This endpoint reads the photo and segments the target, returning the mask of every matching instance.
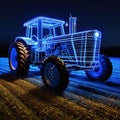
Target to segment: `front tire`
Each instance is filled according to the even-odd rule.
[[[48,57],[47,60],[46,58],[42,66],[42,72],[41,70],[42,74],[42,78],[45,85],[46,86],[52,90],[56,92],[61,92],[66,89],[66,88],[68,85],[69,81],[68,76],[68,72],[65,66],[65,63],[59,58],[55,56],[50,56],[52,57]]]
[[[26,75],[29,69],[30,60],[29,56],[30,58],[28,47],[26,47],[23,43],[19,42],[14,42],[16,43],[12,43],[10,46],[9,51],[9,65],[12,73],[18,75]]]
[[[98,81],[104,82],[105,81],[108,79],[109,79],[110,75],[111,77],[113,66],[112,68],[112,63],[111,63],[109,58],[107,56],[101,55],[100,58],[100,65],[97,69],[96,67],[95,70],[92,70],[86,71],[86,74],[89,80]]]

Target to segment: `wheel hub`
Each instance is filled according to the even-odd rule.
[[[55,63],[49,63],[45,65],[44,70],[44,75],[46,79],[46,82],[52,87],[58,86],[57,85],[59,82],[59,73],[57,67],[53,64]]]

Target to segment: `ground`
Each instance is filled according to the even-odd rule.
[[[84,72],[85,71],[71,72],[70,76],[70,80],[69,84],[67,88],[64,92],[59,95],[55,94],[51,92],[45,88],[41,78],[39,68],[30,66],[30,70],[27,76],[23,77],[19,77],[11,74],[10,71],[8,64],[8,58],[0,58],[0,120],[55,120],[120,120],[120,62],[120,58],[110,57],[112,58],[110,58],[113,64],[113,72],[111,77],[107,81],[103,83],[97,82],[92,82],[88,80]]]

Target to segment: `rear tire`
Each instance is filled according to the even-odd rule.
[[[27,47],[21,42],[14,42],[16,43],[12,43],[10,46],[9,51],[8,55],[9,53],[9,66],[11,70],[12,73],[18,75],[26,75],[28,73],[30,62],[30,55],[28,47]]]
[[[112,73],[112,68],[113,70],[112,65],[112,63],[111,63],[109,58],[107,56],[101,55],[100,58],[100,67],[99,67],[94,70],[86,71],[86,74],[89,80],[90,79],[91,80],[104,82],[105,81],[108,79],[110,78],[108,77],[110,77]]]
[[[42,78],[45,85],[46,86],[55,92],[61,92],[67,88],[69,81],[68,76],[68,72],[65,66],[65,63],[59,58],[55,56],[50,56],[52,57],[48,57],[47,60],[46,58],[42,66],[42,72],[41,70],[42,75]]]

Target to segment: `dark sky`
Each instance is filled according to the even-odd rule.
[[[102,46],[107,47],[120,47],[120,4],[119,0],[23,0],[25,1],[19,0],[13,0],[7,1],[9,0],[3,1],[1,1],[0,6],[0,46],[6,45],[6,46],[12,42],[13,42],[15,37],[20,35],[24,36],[25,30],[23,27],[23,23],[32,18],[38,16],[46,16],[64,20],[67,21],[69,17],[70,13],[72,16],[76,16],[77,18],[78,31],[81,31],[91,29],[97,29],[101,31],[102,33]]]

